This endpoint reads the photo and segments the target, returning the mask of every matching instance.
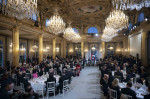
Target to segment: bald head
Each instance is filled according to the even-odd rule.
[[[108,80],[109,76],[106,74],[104,74],[104,80]]]

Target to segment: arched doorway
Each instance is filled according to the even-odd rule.
[[[3,47],[3,43],[0,39],[0,66],[3,67],[4,63],[4,52]]]

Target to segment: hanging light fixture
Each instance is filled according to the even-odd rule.
[[[144,7],[150,7],[150,0],[112,0],[113,7],[115,7],[116,9],[125,10],[129,10],[127,9],[131,10],[135,10],[134,9],[138,10],[138,11]]]
[[[33,13],[34,14],[37,14],[37,0],[1,0],[0,6],[0,10],[1,10],[3,14],[12,16],[19,20],[27,18],[27,19],[32,18]]]
[[[91,49],[94,51],[97,49],[93,46]]]
[[[23,55],[25,53],[26,49],[25,46],[24,48],[22,44],[22,47],[20,49],[20,53]]]
[[[105,27],[105,29],[103,31],[104,34],[111,38],[112,38],[118,35],[116,30],[112,28],[108,27]]]
[[[63,37],[70,41],[71,40],[75,37],[75,32],[71,26],[71,23],[67,23],[70,25],[65,29]]]
[[[111,41],[113,39],[105,34],[103,34],[101,38],[102,41],[107,42]]]
[[[114,11],[110,12],[110,14],[106,20],[106,26],[109,27],[113,28],[118,31],[118,30],[122,30],[123,28],[127,28],[128,26],[128,20],[129,20],[128,16],[127,16],[122,12],[124,11],[118,10],[112,10]]]
[[[77,43],[82,41],[80,40],[82,40],[80,35],[77,33],[75,33],[74,38],[73,36],[72,42]]]
[[[65,28],[65,24],[63,20],[59,14],[58,12],[58,8],[55,8],[54,13],[54,14],[49,20],[48,25],[47,23],[48,26],[47,27],[49,31],[50,32],[54,33],[56,35],[60,33],[64,33],[63,32]]]

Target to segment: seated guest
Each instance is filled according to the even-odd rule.
[[[63,85],[63,81],[68,79],[67,78],[67,77],[63,71],[61,78],[60,76],[59,81],[59,85],[57,89],[58,93],[60,90],[60,93],[62,93]]]
[[[144,75],[140,75],[142,76],[140,78],[137,82],[143,85],[149,86],[149,84],[148,80],[145,79]]]
[[[25,79],[26,74],[24,73],[23,72],[20,82],[23,83],[25,88],[26,88],[28,84],[29,86],[30,84],[27,79]]]
[[[108,96],[108,82],[109,76],[106,74],[104,74],[104,77],[102,83],[103,88],[104,96]]]
[[[144,95],[144,99],[150,99],[150,86],[148,86],[148,90],[147,88],[148,94],[146,95]]]
[[[110,70],[108,73],[109,77],[108,82],[109,87],[112,86],[112,83],[115,78],[116,77],[112,76],[112,72]]]
[[[112,86],[110,88],[116,91],[117,91],[117,99],[120,99],[120,95],[121,91],[120,93],[120,88],[118,84],[119,84],[119,79],[115,78],[112,83]]]
[[[134,90],[133,92],[132,88],[131,90],[132,84],[129,80],[129,82],[127,82],[127,87],[126,88],[122,88],[121,91],[122,94],[124,94],[132,96],[132,99],[136,99],[136,94]]]
[[[130,81],[130,79],[134,77],[132,72],[128,71],[127,72],[127,76],[125,80],[124,78],[124,82],[126,82]]]
[[[80,67],[79,62],[76,66],[76,72],[78,69],[79,73],[78,71],[77,76],[81,75],[80,74],[81,66]]]
[[[38,74],[36,73],[36,69],[33,70],[33,76],[32,74],[33,78],[38,78]]]
[[[13,90],[13,83],[9,80],[8,79],[6,83],[5,81],[4,89],[1,91],[0,96],[1,99],[11,99],[9,92],[9,91]]]
[[[49,77],[46,82],[47,85],[47,82],[53,82],[53,80],[56,84],[56,78],[54,78],[53,73],[52,75],[50,72]]]
[[[44,75],[45,71],[44,72],[44,67],[42,67],[40,73],[39,71],[39,76],[40,76]]]
[[[70,69],[69,67],[68,69],[65,73],[67,77],[68,80],[69,78],[69,85],[71,81],[71,77],[75,75],[74,74]]]
[[[120,76],[121,78],[121,82],[123,79],[123,74],[120,70],[120,67],[117,67],[117,72],[114,73],[114,76]]]

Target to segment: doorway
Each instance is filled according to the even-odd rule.
[[[4,63],[4,52],[3,47],[3,43],[0,39],[0,66],[3,67]]]

